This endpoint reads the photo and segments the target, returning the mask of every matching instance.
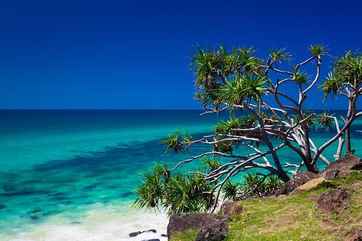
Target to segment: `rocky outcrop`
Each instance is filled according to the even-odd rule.
[[[331,164],[323,171],[321,175],[327,179],[336,178],[334,177],[342,176],[346,176],[350,174],[352,170],[362,170],[362,163],[361,159],[353,155],[346,155],[346,156],[335,162]]]
[[[327,170],[322,173],[322,178],[323,176],[326,180],[330,180],[335,178],[338,177],[339,173],[339,170],[337,169],[331,169]]]
[[[312,189],[317,187],[326,181],[327,180],[323,177],[320,177],[312,179],[300,186],[295,189],[295,191],[308,191]]]
[[[276,190],[276,195],[288,194],[290,193],[298,187],[302,185],[315,178],[318,178],[319,176],[320,175],[310,172],[306,172],[302,173],[298,173],[295,175],[286,183],[277,191]]]
[[[331,212],[339,213],[348,206],[349,193],[344,189],[339,188],[339,189],[332,190],[321,194],[317,202],[317,207],[322,210],[328,213],[333,213]]]
[[[219,220],[219,221],[212,223],[207,224],[202,227],[198,234],[196,238],[196,241],[222,241],[226,239],[228,232],[228,224],[223,220]]]
[[[299,173],[295,175],[277,191],[276,190],[275,195],[288,194],[299,191],[309,191],[322,185],[330,190],[320,195],[315,195],[317,198],[317,207],[324,212],[329,213],[339,213],[348,207],[350,196],[346,189],[338,188],[336,184],[328,180],[349,175],[354,170],[362,170],[362,163],[360,159],[352,155],[347,156],[329,165],[322,173],[318,174],[310,172]],[[196,241],[222,241],[226,239],[228,232],[228,222],[233,222],[232,217],[241,215],[244,210],[240,202],[227,201],[221,206],[220,216],[205,214],[175,215],[171,216],[167,230],[169,238],[176,233],[192,229],[198,231]],[[345,241],[362,241],[362,230],[354,233]]]
[[[351,236],[344,241],[362,241],[362,229],[360,230],[359,230],[353,233],[352,236]]]
[[[191,229],[201,230],[201,228],[206,226],[210,226],[212,224],[217,223],[221,220],[216,215],[206,214],[189,214],[187,215],[172,215],[170,218],[169,223],[167,228],[167,232],[169,239],[174,234],[178,232],[181,232],[186,230]]]

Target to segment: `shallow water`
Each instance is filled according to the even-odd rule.
[[[129,216],[136,213],[129,208],[135,197],[134,190],[142,179],[141,175],[157,161],[166,162],[171,166],[178,160],[186,157],[186,153],[177,156],[166,152],[160,142],[168,134],[176,130],[185,131],[193,135],[199,135],[212,130],[212,124],[216,121],[216,117],[199,117],[199,111],[0,111],[0,235],[15,235],[31,229],[44,228],[44,224],[50,221],[58,225],[60,221],[65,225],[78,224],[87,218],[92,210],[111,209],[119,215]],[[360,146],[362,133],[354,132],[354,142],[358,154],[362,154]],[[322,142],[330,133],[320,132],[314,135],[317,142]],[[287,152],[282,154],[284,160],[291,160],[295,157]],[[204,150],[200,147],[196,147],[190,151],[197,154]],[[356,122],[355,129],[362,129],[362,125]],[[99,211],[97,216],[102,216]]]

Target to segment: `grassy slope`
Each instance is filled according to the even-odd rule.
[[[228,241],[280,241],[284,240],[293,241],[342,241],[354,230],[358,228],[362,228],[362,172],[356,172],[347,177],[339,178],[324,184],[313,190],[306,192],[293,194],[293,195],[241,201],[244,211],[241,215],[235,216],[229,224],[229,232]],[[339,214],[326,214],[317,209],[316,205],[316,201],[320,194],[335,187],[343,187],[350,191],[351,198],[349,207]],[[171,241],[190,241],[195,240],[197,231],[193,230],[189,230],[183,233],[180,233],[174,236]]]

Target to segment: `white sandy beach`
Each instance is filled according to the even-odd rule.
[[[158,238],[162,241],[168,240],[160,234],[166,234],[166,230],[168,219],[165,214],[161,214],[155,211],[150,211],[131,208],[127,209],[123,207],[111,206],[100,206],[91,209],[76,221],[68,218],[63,215],[56,215],[39,224],[31,225],[26,231],[18,232],[11,234],[0,234],[0,241],[139,241]],[[148,232],[139,235],[133,238],[129,238],[129,233],[145,230],[156,229],[157,233]]]

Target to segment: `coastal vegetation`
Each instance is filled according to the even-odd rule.
[[[166,209],[169,214],[177,214],[201,212],[214,212],[222,200],[228,199],[235,200],[274,194],[280,187],[298,173],[307,172],[318,174],[326,167],[346,154],[353,154],[353,148],[351,142],[351,127],[354,121],[362,115],[357,109],[358,98],[362,93],[362,56],[349,52],[336,60],[328,76],[323,77],[321,73],[322,60],[327,57],[327,50],[321,45],[310,46],[308,57],[296,63],[291,60],[291,55],[284,50],[274,50],[265,58],[259,57],[253,49],[245,48],[233,49],[229,51],[222,47],[215,50],[199,50],[194,57],[196,97],[204,109],[203,115],[218,114],[221,120],[216,125],[213,133],[196,138],[180,133],[171,134],[164,142],[168,150],[179,152],[186,152],[195,145],[205,145],[209,147],[209,151],[201,153],[179,162],[173,167],[169,168],[165,165],[158,164],[152,172],[145,175],[144,182],[138,189],[138,198],[136,202],[139,206]],[[330,95],[345,97],[348,103],[343,116],[339,116],[326,112],[316,112],[309,108],[314,103],[307,103],[317,91],[323,92],[326,97]],[[322,143],[317,143],[313,138],[313,132],[318,128],[327,128],[335,132]],[[202,159],[203,168],[184,172],[179,170],[188,164]],[[284,160],[280,152],[293,152],[294,160]],[[333,156],[326,154],[326,150],[334,147]],[[242,179],[236,177],[244,175],[242,183],[235,182]]]
[[[229,227],[228,234],[225,240],[230,241],[247,241],[251,240],[260,241],[278,241],[282,240],[295,241],[345,241],[343,240],[355,241],[361,239],[353,239],[353,234],[356,229],[361,228],[362,212],[362,173],[360,172],[354,172],[347,176],[334,179],[305,192],[299,192],[292,195],[276,197],[268,197],[261,199],[251,199],[240,201],[236,203],[242,207],[242,212],[232,214],[228,225]],[[317,203],[318,197],[324,193],[331,192],[335,190],[345,190],[351,193],[348,206],[337,211],[330,212],[326,212],[319,208]],[[175,232],[171,237],[170,241],[188,241],[195,240],[199,231],[197,228],[189,228],[183,231]]]

